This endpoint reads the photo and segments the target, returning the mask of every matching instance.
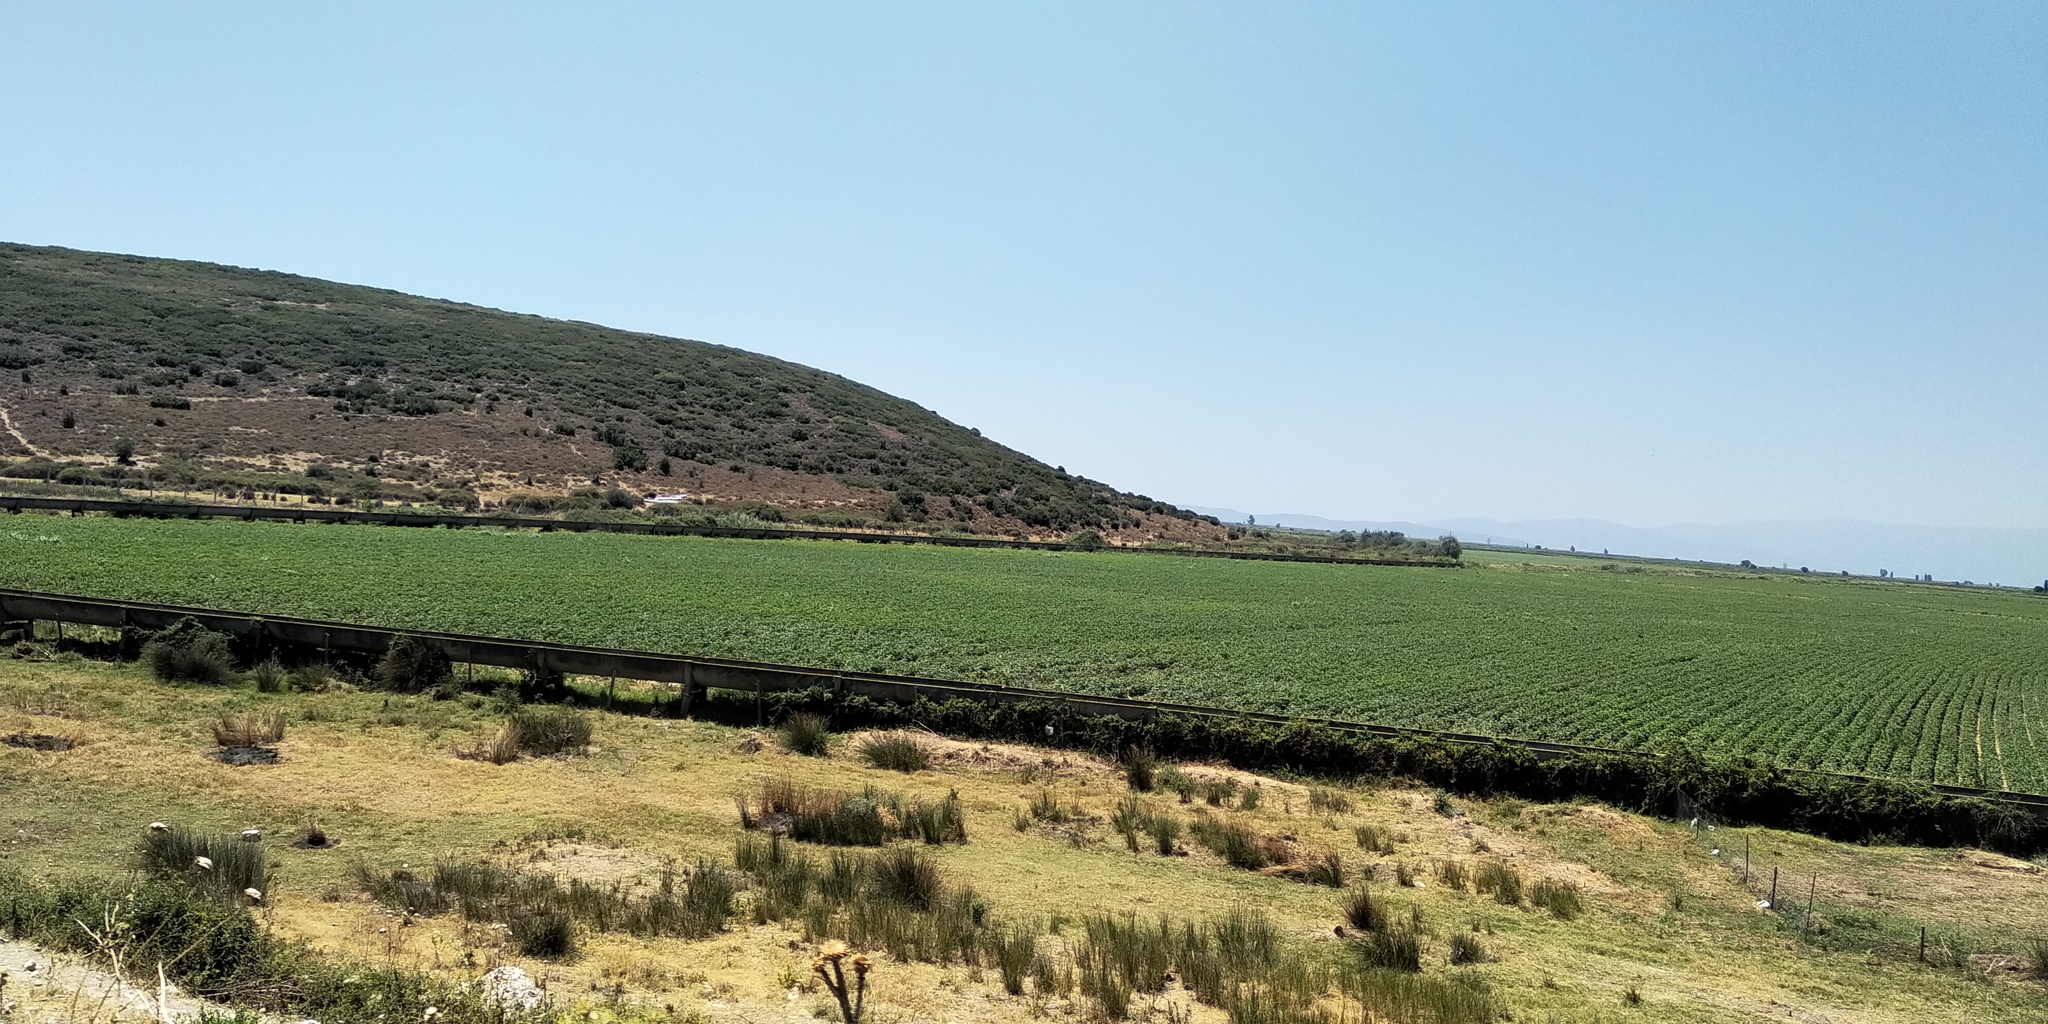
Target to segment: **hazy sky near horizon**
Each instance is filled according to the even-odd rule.
[[[1375,520],[1597,518],[1632,524],[1833,518],[1969,526],[2043,526],[2048,493],[2048,5],[2010,4],[1575,4],[321,5],[0,4],[0,238],[263,267],[733,345],[833,370],[916,401],[1045,461],[1166,500]]]

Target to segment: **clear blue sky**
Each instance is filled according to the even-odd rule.
[[[730,344],[830,369],[910,398],[1049,462],[1170,501],[1373,519],[1598,517],[1627,523],[1828,518],[1982,526],[2043,526],[2048,476],[2048,4],[1563,4],[591,5],[7,4],[0,21],[0,238],[272,268]]]

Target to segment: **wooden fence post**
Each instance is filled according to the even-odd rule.
[[[1777,892],[1778,888],[1778,879],[1779,869],[1774,866],[1769,899],[1769,908],[1774,911],[1778,910]]]

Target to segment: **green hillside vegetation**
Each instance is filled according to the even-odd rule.
[[[1049,467],[911,403],[830,373],[731,348],[500,311],[284,274],[191,262],[0,244],[0,406],[43,459],[18,459],[12,475],[36,479],[73,468],[77,482],[170,485],[472,505],[516,501],[516,492],[564,495],[597,481],[626,482],[635,496],[643,489],[757,493],[769,506],[831,510],[839,523],[934,522],[969,529],[1135,529],[1158,519],[1213,529],[1190,513]]]
[[[2048,604],[2035,595],[1875,581],[1646,565],[1640,574],[1487,552],[1487,562],[1460,569],[1413,569],[1049,553],[552,533],[20,516],[0,530],[0,585],[422,628],[1015,684],[1276,712],[1651,750],[1683,744],[1710,755],[1749,754],[1777,764],[2026,792],[2048,792],[2048,670],[2040,651]]]

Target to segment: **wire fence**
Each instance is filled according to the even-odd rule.
[[[1828,950],[1859,953],[1893,962],[1924,964],[1931,968],[1983,975],[2009,973],[2048,983],[2048,934],[2013,933],[1981,921],[1946,920],[1886,909],[1874,895],[1887,886],[1866,874],[1827,875],[1814,866],[1814,857],[1787,857],[1785,835],[1766,829],[1731,825],[1690,794],[1679,790],[1672,799],[1672,818],[1687,827],[1698,850],[1722,866],[1753,902],[1753,912],[1767,917],[1778,929],[1808,945]],[[2016,863],[2004,866],[2017,873],[2038,874],[2045,870],[2041,863],[2023,866]],[[1687,895],[1681,890],[1671,894],[1672,909],[1682,909]]]

